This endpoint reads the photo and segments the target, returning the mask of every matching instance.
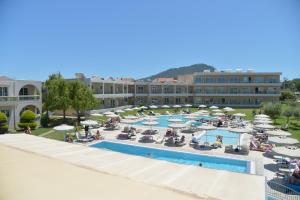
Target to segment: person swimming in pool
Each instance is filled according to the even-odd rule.
[[[153,158],[153,154],[151,153],[147,153],[146,156],[151,158],[152,156]]]

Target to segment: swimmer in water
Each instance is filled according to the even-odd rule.
[[[199,166],[202,167],[202,163],[199,163]]]

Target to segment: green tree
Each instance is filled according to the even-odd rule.
[[[48,113],[49,111],[53,111],[57,108],[57,104],[56,101],[58,98],[58,88],[59,84],[58,83],[61,78],[62,80],[62,76],[59,74],[51,74],[46,82],[45,82],[44,86],[43,99],[43,109],[46,110],[47,117],[49,117]]]
[[[284,110],[282,114],[287,118],[287,122],[285,123],[289,124],[290,118],[291,117],[294,115],[294,110],[295,108],[291,106],[288,107],[288,108]]]
[[[76,81],[71,81],[69,84],[69,92],[71,103],[72,108],[75,110],[77,116],[77,120],[79,124],[80,122],[80,116],[84,114],[85,114],[86,111],[95,108],[97,105],[97,100],[93,95],[91,90],[82,82],[78,80],[74,80]]]
[[[65,121],[66,115],[66,111],[70,106],[70,99],[68,83],[63,77],[62,75],[58,73],[59,74],[51,74],[48,79],[45,83],[44,102],[44,108],[47,112],[47,116],[49,119],[48,111],[58,110],[62,110],[63,112],[63,118]]]
[[[283,90],[281,93],[280,100],[283,101],[295,101],[296,99],[296,97],[294,93],[290,90]]]
[[[70,106],[71,101],[70,98],[69,91],[68,82],[61,77],[57,81],[57,87],[58,87],[57,91],[57,95],[55,99],[55,103],[54,107],[59,110],[62,110],[63,112],[63,118],[65,121],[66,115],[66,111]]]
[[[276,117],[277,119],[279,115],[280,116],[282,108],[282,105],[279,103],[275,103],[275,104],[270,102],[268,103],[266,103],[263,107],[264,112],[268,115],[273,119],[276,121]]]
[[[6,114],[2,112],[0,112],[0,134],[6,133],[8,130],[7,120],[8,121]]]

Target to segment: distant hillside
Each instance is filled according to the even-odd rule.
[[[213,71],[216,69],[212,66],[211,66],[204,64],[196,64],[188,66],[187,66],[175,68],[171,68],[169,69],[154,75],[140,79],[141,80],[145,80],[150,79],[152,80],[156,78],[169,77],[176,77],[179,75],[193,74],[193,73],[197,72],[201,72],[205,70],[209,70]]]

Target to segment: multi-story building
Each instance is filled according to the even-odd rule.
[[[250,107],[260,106],[262,102],[275,102],[279,101],[280,93],[280,89],[281,85],[280,78],[281,73],[277,72],[255,72],[251,70],[244,71],[239,70],[235,71],[223,71],[209,72],[205,71],[201,73],[193,74],[193,85],[194,103],[197,104],[216,105],[223,106]]]
[[[31,110],[39,115],[42,110],[42,101],[41,94],[42,82],[38,81],[20,80],[15,80],[4,76],[0,76],[0,111],[5,113],[8,117],[8,121],[9,129],[16,129],[21,115],[24,110]]]
[[[161,78],[151,81],[138,81],[128,78],[121,78],[115,79],[111,78],[105,79],[97,77],[93,77],[89,79],[84,78],[85,82],[91,87],[95,96],[101,103],[99,108],[108,108],[129,105],[149,105],[153,104],[157,105],[170,104],[191,104],[200,105],[198,104],[225,106],[240,107],[258,107],[263,102],[275,102],[279,101],[281,83],[280,78],[281,73],[277,72],[255,72],[251,70],[244,71],[240,70],[232,71],[216,71],[212,72],[208,71],[189,75],[185,75],[174,78]]]

